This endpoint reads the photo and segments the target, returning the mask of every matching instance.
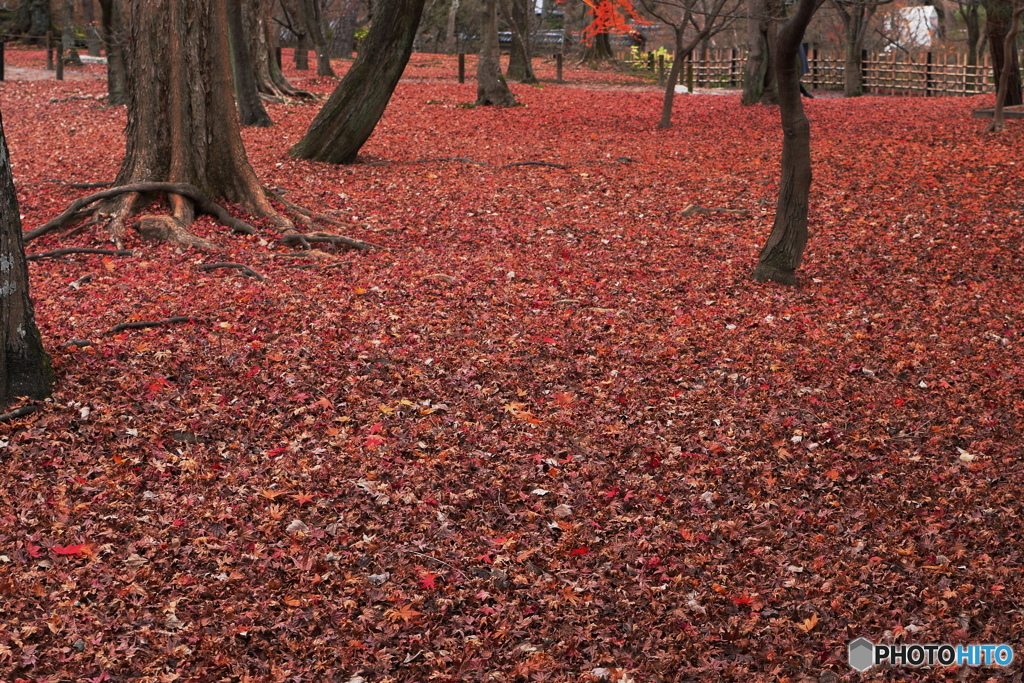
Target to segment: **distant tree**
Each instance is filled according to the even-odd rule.
[[[660,128],[671,128],[671,117],[675,93],[675,86],[679,82],[682,65],[687,58],[699,44],[711,36],[729,27],[741,6],[742,0],[641,0],[641,4],[650,15],[673,29],[674,39],[674,54],[672,67],[669,73],[666,85],[661,118],[659,124]],[[691,29],[690,41],[686,41],[687,33]]]
[[[993,121],[990,127],[990,131],[1002,133],[1005,129],[1005,122],[1004,109],[1009,93],[1012,68],[1012,59],[1016,56],[1015,43],[1019,28],[1020,17],[1024,9],[1024,3],[1020,0],[1013,0],[1012,11],[1009,29],[1004,40],[1003,50],[1004,54],[1004,60],[998,81],[996,102],[993,114]]]
[[[515,98],[509,89],[501,71],[499,59],[500,55],[498,37],[497,0],[484,0],[481,6],[481,46],[477,66],[477,105],[511,106],[515,104]]]
[[[126,76],[124,58],[125,30],[122,0],[99,0],[101,8],[101,33],[107,56],[107,79],[108,93],[107,104],[113,106],[127,104]]]
[[[374,22],[356,61],[320,110],[304,136],[291,150],[292,155],[300,158],[339,164],[352,162],[382,116],[412,52],[412,47],[424,5],[424,0],[380,0],[376,4]]]
[[[74,0],[63,0],[62,4],[61,21],[61,41],[65,63],[81,66],[82,62],[76,47],[76,35],[74,18],[75,10],[75,4]]]
[[[296,5],[298,17],[310,39],[317,59],[317,77],[334,77],[335,75],[331,66],[329,47],[322,28],[323,11],[320,0],[297,0]]]
[[[642,19],[635,10],[631,0],[583,0],[588,7],[586,14],[590,21],[582,32],[583,52],[583,61],[598,62],[614,58],[610,38],[612,34],[628,34],[635,28],[629,22],[643,23]]]
[[[1019,63],[1016,50],[1006,50],[1006,37],[1011,29],[1013,10],[1013,0],[985,0],[986,16],[986,31],[994,74],[997,84],[1005,69],[1008,74],[1006,97],[1004,102],[1005,106],[1024,105]]]
[[[967,0],[958,3],[958,11],[964,21],[967,37],[967,47],[966,62],[968,67],[976,67],[978,63],[978,57],[980,45],[982,38],[981,10],[982,4],[981,0]],[[968,85],[981,85],[981,79],[977,79],[976,83],[969,80]]]
[[[844,64],[844,97],[856,97],[863,95],[863,52],[865,40],[876,12],[881,5],[890,3],[895,0],[831,0],[843,22],[845,55]]]
[[[336,12],[336,19],[331,42],[331,56],[350,59],[355,48],[355,33],[357,29],[358,5],[358,0],[340,0]]]
[[[276,0],[240,0],[242,4],[244,33],[250,39],[250,50],[256,71],[257,86],[260,93],[279,100],[290,98],[315,99],[314,94],[295,88],[285,78],[275,56],[275,49],[278,44],[277,37],[278,27],[273,18],[273,11]]]
[[[35,322],[33,308],[29,295],[29,282],[22,237],[20,214],[12,176],[10,159],[2,124],[0,119],[0,335],[2,346],[0,357],[0,407],[6,407],[13,399],[23,396],[39,399],[49,396],[53,378],[49,359],[43,347],[40,333]]]
[[[779,26],[785,15],[783,0],[747,0],[748,56],[744,76],[742,103],[748,105],[759,103],[774,104],[778,102],[777,71],[777,39]]]
[[[88,55],[99,58],[102,42],[101,34],[98,25],[95,19],[95,0],[81,0],[81,6],[83,22],[85,25],[85,29]]]
[[[538,82],[532,66],[532,57],[531,40],[532,28],[533,0],[498,0],[503,15],[512,35],[511,48],[508,67],[506,73],[507,77],[522,83],[532,84]]]
[[[20,35],[25,37],[25,42],[31,44],[44,44],[49,34],[52,22],[51,8],[49,0],[21,0],[18,7],[14,29]]]
[[[800,89],[800,71],[798,52],[805,31],[821,0],[798,0],[795,10],[778,32],[776,46],[776,77],[783,135],[779,196],[773,228],[761,252],[753,277],[760,282],[773,281],[789,285],[796,284],[795,270],[799,267],[806,244],[809,194],[812,178],[810,147],[810,125],[804,111]]]
[[[253,44],[245,32],[243,3],[238,1],[226,2],[228,19],[227,24],[230,48],[234,90],[240,125],[245,126],[267,127],[273,123],[264,106],[259,93],[255,57],[252,48]]]

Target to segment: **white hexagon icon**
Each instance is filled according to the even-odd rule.
[[[848,660],[850,667],[861,673],[872,667],[874,663],[874,644],[863,636],[852,641],[848,645]]]

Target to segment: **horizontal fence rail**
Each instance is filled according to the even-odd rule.
[[[889,53],[862,53],[863,90],[869,94],[933,96],[970,95],[995,92],[996,86],[988,54],[979,57],[976,65],[969,65],[965,54],[931,52],[909,53],[893,51]],[[682,84],[698,88],[742,88],[746,49],[718,48],[694,52],[681,71]],[[845,61],[843,53],[813,49],[808,52],[809,72],[802,76],[802,82],[811,89],[843,91]],[[663,63],[666,70],[671,66],[673,55],[662,53],[660,60],[652,53],[640,53],[636,49],[617,53],[618,58],[639,68],[653,70]]]

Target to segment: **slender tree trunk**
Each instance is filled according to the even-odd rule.
[[[672,124],[671,119],[674,102],[675,87],[678,82],[684,60],[686,56],[683,52],[684,48],[683,43],[686,24],[682,23],[681,25],[674,27],[674,50],[675,54],[666,85],[661,116],[658,127],[668,129]]]
[[[538,82],[532,67],[530,17],[532,10],[532,0],[499,0],[501,8],[512,34],[512,42],[509,63],[507,70],[507,77],[522,83],[532,84]]]
[[[424,0],[381,0],[375,8],[377,18],[356,61],[312,122],[305,136],[291,150],[292,155],[300,158],[339,164],[352,162],[382,116],[409,58],[424,5]]]
[[[345,0],[338,15],[337,24],[332,43],[332,53],[336,58],[351,59],[354,50],[357,10],[355,0]]]
[[[81,0],[82,15],[85,27],[88,55],[95,57],[99,57],[102,43],[100,32],[95,19],[95,0]]]
[[[74,0],[63,0],[62,11],[62,22],[61,39],[64,55],[65,63],[78,66],[83,65],[75,44]]]
[[[1005,39],[1010,29],[1011,19],[1013,12],[1012,0],[986,0],[986,30],[994,74],[998,84],[1006,64],[1009,64],[1007,92],[1004,106],[1013,106],[1023,104],[1020,71],[1016,50],[1010,50],[1008,56],[1005,50]]]
[[[1004,64],[998,82],[996,102],[993,114],[993,121],[989,129],[993,132],[1005,132],[1005,123],[1004,106],[1007,99],[1012,66],[1011,61],[1016,52],[1015,43],[1019,27],[1019,18],[1024,9],[1021,0],[1013,0],[1013,10],[1010,22],[1010,27],[1004,42]]]
[[[317,61],[317,77],[335,77],[334,73],[330,63],[329,49],[322,30],[320,8],[318,0],[298,0],[303,7],[303,14],[305,21],[306,31],[312,41]]]
[[[497,0],[486,0],[482,3],[481,26],[481,48],[478,60],[477,73],[477,105],[511,106],[515,104],[515,100],[501,72],[500,65],[500,55],[498,39]]]
[[[0,119],[0,334],[2,349],[0,356],[0,407],[6,407],[15,398],[23,396],[39,399],[49,396],[53,375],[34,317],[33,307],[29,295],[29,282],[23,243],[19,208],[12,176],[8,149]]]
[[[250,49],[250,42],[245,34],[241,3],[236,1],[226,2],[228,18],[228,30],[235,97],[240,124],[246,126],[269,127],[272,121],[263,104],[259,94],[254,61]]]
[[[784,11],[782,0],[748,0],[748,29],[749,53],[744,78],[742,104],[747,105],[758,103],[773,104],[778,102],[778,95],[776,63],[778,28]]]
[[[107,103],[111,106],[123,105],[128,102],[124,58],[125,30],[123,14],[122,0],[100,0],[102,36],[107,57],[107,78],[108,94]]]
[[[228,41],[226,5],[219,0],[151,0],[128,4],[128,37],[125,54],[129,98],[126,132],[126,152],[115,184],[122,185],[150,181],[193,184],[208,196],[239,204],[255,215],[277,217],[268,201],[243,148],[234,102]],[[193,209],[189,200],[172,201],[175,221],[186,227],[192,220]],[[128,213],[137,197],[125,195],[118,208]],[[115,236],[124,229],[112,225]]]
[[[456,25],[457,17],[460,5],[460,0],[450,0],[446,23],[444,51],[449,54],[455,53],[458,46],[458,37],[456,31]]]
[[[776,67],[783,135],[783,143],[779,197],[773,229],[761,252],[753,277],[758,281],[773,281],[789,285],[797,284],[795,270],[800,266],[807,239],[807,225],[809,194],[812,178],[810,150],[810,124],[804,112],[800,88],[800,74],[798,50],[807,26],[817,6],[817,0],[799,0],[796,10],[779,31]]]

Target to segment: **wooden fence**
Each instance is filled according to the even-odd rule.
[[[869,54],[865,50],[863,58],[864,93],[894,95],[933,96],[968,95],[994,92],[995,86],[988,54],[981,57],[977,65],[968,65],[966,55],[933,52],[909,53],[898,52]],[[734,49],[711,49],[702,54],[697,52],[685,63],[680,81],[692,88],[741,88],[746,60],[746,50]],[[808,88],[824,90],[843,90],[844,57],[842,52],[829,52],[812,49],[808,55],[809,72],[801,80]],[[671,67],[672,54],[659,59],[652,53],[639,54],[626,52],[618,56],[637,67],[666,72]]]

